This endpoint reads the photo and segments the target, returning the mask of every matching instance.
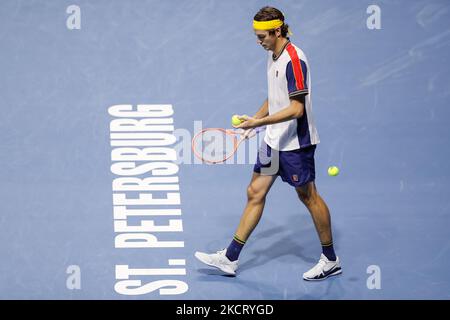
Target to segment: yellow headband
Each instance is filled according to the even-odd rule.
[[[253,28],[257,30],[270,30],[275,29],[282,26],[285,23],[279,19],[274,19],[276,20],[264,21],[259,21],[253,20]]]
[[[253,28],[257,30],[272,30],[282,26],[284,23],[284,22],[278,19],[274,20],[266,21],[259,21],[253,20]],[[288,34],[291,35],[293,35],[289,27],[288,30]]]

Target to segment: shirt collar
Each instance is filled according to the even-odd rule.
[[[284,51],[284,50],[286,47],[290,42],[290,40],[288,40],[285,44],[280,51],[281,52],[277,55],[276,56],[274,52],[272,55],[273,62],[274,61],[275,61],[281,56]]]

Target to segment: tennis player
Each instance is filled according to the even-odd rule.
[[[314,155],[319,139],[312,113],[311,94],[311,77],[307,59],[302,50],[290,42],[288,25],[284,23],[285,17],[278,9],[268,6],[261,9],[254,17],[253,26],[257,41],[265,50],[269,51],[267,68],[268,82],[268,97],[253,117],[242,117],[243,122],[235,128],[249,129],[267,125],[265,136],[255,164],[252,178],[247,190],[248,200],[235,234],[228,247],[215,253],[209,254],[197,251],[195,255],[201,262],[219,269],[226,274],[235,275],[238,267],[238,258],[243,247],[262,216],[267,194],[278,176],[284,181],[294,187],[300,200],[310,212],[322,246],[322,253],[318,263],[303,275],[303,280],[322,280],[342,272],[339,259],[334,252],[330,214],[327,205],[318,193],[315,184],[315,168]]]

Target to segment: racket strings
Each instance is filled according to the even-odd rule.
[[[237,146],[237,139],[235,135],[231,134],[227,134],[226,132],[219,130],[207,130],[198,134],[193,143],[193,147],[198,155],[205,161],[210,162],[221,162],[225,160],[229,156],[233,154]]]

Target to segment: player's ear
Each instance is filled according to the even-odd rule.
[[[281,28],[276,28],[275,32],[278,39],[281,35]]]

